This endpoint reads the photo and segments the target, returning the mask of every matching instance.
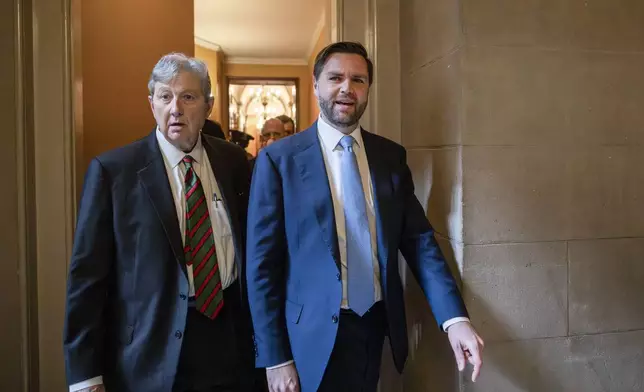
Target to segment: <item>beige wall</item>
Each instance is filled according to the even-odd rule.
[[[299,122],[298,127],[301,131],[311,125],[313,121],[310,115],[310,100],[312,85],[307,65],[298,66],[282,65],[266,65],[244,64],[226,64],[226,71],[225,73],[227,77],[286,78],[294,78],[298,79],[299,86],[298,97]],[[223,114],[228,122],[227,111]]]
[[[188,55],[194,55],[194,10],[192,1],[156,0],[129,1],[121,0],[93,0],[82,4],[82,26],[84,145],[84,156],[85,166],[97,154],[133,141],[146,135],[153,129],[155,123],[149,109],[147,83],[151,70],[161,56],[170,52],[182,52]]]
[[[643,298],[644,260],[644,166],[642,160],[644,81],[640,73],[644,63],[644,5],[634,2],[538,2],[454,0],[417,0],[401,2],[401,39],[403,92],[403,137],[419,191],[429,202],[429,215],[445,245],[448,241],[462,272],[465,299],[474,323],[487,341],[484,373],[477,384],[451,376],[454,366],[443,367],[425,359],[426,372],[412,360],[406,379],[411,391],[425,391],[428,384],[441,391],[456,391],[460,382],[464,391],[644,391],[644,306]],[[450,361],[448,348],[429,352]],[[431,348],[431,338],[420,346]]]
[[[227,94],[223,85],[223,71],[224,53],[221,51],[217,51],[197,45],[195,45],[195,56],[205,62],[208,68],[212,86],[212,93],[215,98],[215,102],[213,110],[210,116],[211,119],[221,123],[222,119],[221,113],[223,108],[223,99],[221,94]]]
[[[476,388],[467,384],[467,391],[507,390],[614,391],[644,391],[644,302],[638,299],[644,297],[644,208],[638,200],[644,199],[644,172],[642,142],[644,91],[644,3],[604,1],[533,4],[498,0],[484,7],[476,1],[463,1],[463,16],[467,55],[464,59],[463,143],[469,145],[463,158],[466,259],[464,278],[468,283],[468,303],[489,341],[489,370]],[[534,372],[524,371],[531,364]]]

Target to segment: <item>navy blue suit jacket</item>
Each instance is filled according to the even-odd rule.
[[[102,375],[107,391],[132,392],[171,392],[179,357],[188,308],[187,296],[189,289],[181,232],[164,162],[153,131],[148,137],[95,158],[90,164],[85,178],[69,273],[64,344],[67,378],[70,385]],[[202,136],[203,144],[222,192],[232,229],[242,300],[236,327],[240,348],[246,352],[249,371],[253,369],[252,327],[247,306],[244,263],[246,213],[250,172],[244,151],[233,144],[208,136]]]
[[[318,388],[333,347],[338,327],[337,320],[341,304],[342,290],[340,275],[340,258],[332,199],[316,125],[309,129],[274,143],[261,151],[257,159],[252,182],[248,218],[247,274],[250,308],[255,330],[258,367],[270,367],[294,358],[303,391],[313,391]],[[413,274],[424,291],[439,324],[455,317],[467,316],[461,296],[434,237],[434,233],[415,194],[411,174],[406,162],[406,151],[401,145],[363,130],[362,135],[371,173],[377,220],[377,247],[383,297],[387,314],[389,336],[396,366],[402,372],[408,352],[403,286],[400,278],[398,251],[402,253]]]

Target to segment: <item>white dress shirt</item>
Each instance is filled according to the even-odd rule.
[[[237,270],[235,262],[235,251],[230,222],[220,189],[216,180],[207,155],[200,138],[192,151],[188,154],[178,149],[167,141],[161,132],[157,129],[156,133],[157,139],[163,158],[176,209],[182,239],[185,245],[185,199],[183,166],[182,161],[185,155],[189,155],[194,159],[193,166],[200,180],[208,202],[208,209],[211,220],[218,264],[223,290],[231,285],[237,278]],[[74,384],[69,387],[70,392],[74,392],[104,383],[101,375],[89,380]],[[192,267],[188,265],[189,295],[194,296],[194,287]]]
[[[320,116],[317,122],[318,134],[322,151],[333,202],[335,220],[341,263],[342,295],[341,308],[348,308],[347,293],[348,279],[347,258],[346,235],[346,228],[343,205],[341,173],[343,169],[341,165],[341,158],[344,151],[339,142],[346,135],[334,128]],[[368,161],[361,133],[361,129],[357,124],[350,134],[355,140],[354,148],[365,196],[371,241],[372,257],[374,272],[374,295],[375,301],[379,301],[383,298],[380,282],[380,274],[377,249],[376,215],[372,183]],[[446,321],[442,326],[444,331],[453,324],[470,320],[464,317],[458,317]],[[266,369],[275,369],[293,363],[292,359],[286,362]]]

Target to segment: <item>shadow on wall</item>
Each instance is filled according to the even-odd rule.
[[[470,367],[461,377],[461,382],[464,386],[463,390],[470,392],[491,392],[490,386],[494,385],[493,390],[501,392],[550,392],[565,391],[560,385],[556,385],[555,380],[546,380],[545,375],[539,364],[547,363],[546,358],[541,358],[532,350],[525,346],[509,342],[493,344],[493,342],[486,341],[487,347],[484,351],[484,364],[481,375],[476,383],[471,382],[471,371]],[[487,315],[485,330],[494,330],[499,337],[504,336],[509,338],[510,331],[501,320],[494,317],[492,311],[483,303],[479,303],[480,313]],[[475,327],[480,328],[481,324],[479,320],[473,319]],[[470,295],[466,286],[462,289],[466,295]],[[501,385],[496,378],[504,380]],[[541,387],[547,385],[546,390]]]
[[[409,279],[406,286],[406,293],[407,315],[410,353],[403,379],[403,390],[413,392],[440,391],[458,391],[458,373],[454,357],[447,336],[437,324],[435,320],[422,290],[414,279]],[[446,257],[452,257],[450,247],[446,250]]]
[[[485,363],[480,379],[474,384],[466,377],[462,382],[464,392],[590,392],[644,392],[644,374],[643,370],[644,356],[644,331],[632,332],[512,341],[488,343],[485,353]],[[497,329],[499,336],[509,336],[512,334],[502,321],[494,318],[488,318],[486,329]],[[481,303],[483,313],[490,314],[494,312]]]
[[[405,286],[405,297],[409,342],[409,354],[404,373],[401,377],[382,377],[381,392],[406,391],[417,392],[434,391],[459,391],[458,373],[454,357],[447,336],[436,323],[423,291],[413,277],[410,270],[406,266],[402,274]],[[462,260],[462,244],[457,241],[452,241],[447,237],[450,219],[455,217],[454,213],[452,191],[460,196],[460,189],[453,183],[457,177],[443,171],[447,169],[445,159],[450,157],[438,150],[409,150],[408,155],[408,162],[416,188],[416,194],[422,206],[426,211],[431,204],[433,210],[442,212],[437,214],[430,214],[430,220],[436,232],[436,238],[448,262],[450,268],[460,285],[460,274],[457,260]],[[433,190],[434,197],[430,205],[430,194]],[[437,189],[442,189],[437,197]]]
[[[406,391],[415,392],[438,391],[443,392],[458,391],[458,373],[447,336],[437,325],[421,289],[414,279],[410,279],[406,287],[406,307],[409,342],[409,354],[403,375],[398,374],[394,366],[390,349],[387,341],[384,348],[380,385],[380,392],[393,392]],[[411,272],[407,269],[406,273],[409,277]]]
[[[381,391],[419,391],[460,391],[462,386],[466,391],[505,392],[514,391],[555,392],[563,389],[554,382],[542,379],[540,369],[535,364],[544,364],[543,359],[535,360],[533,352],[526,347],[514,344],[505,349],[488,348],[485,352],[483,374],[476,384],[470,383],[472,369],[469,365],[463,374],[459,374],[447,336],[436,323],[423,293],[407,269],[406,275],[406,302],[410,343],[410,355],[402,381],[392,378],[383,380]],[[436,233],[436,239],[470,307],[473,324],[481,331],[489,331],[495,342],[512,340],[511,330],[501,319],[496,317],[494,309],[479,298],[474,298],[476,292],[463,285],[460,272],[463,268],[462,209],[461,149],[457,148],[413,150],[409,151],[408,160],[416,188],[416,195],[428,214]],[[508,389],[489,388],[499,383],[490,383],[485,380],[497,376],[505,380]],[[550,389],[534,389],[533,385],[550,385]]]

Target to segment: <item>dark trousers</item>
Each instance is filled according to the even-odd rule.
[[[243,315],[239,314],[240,304],[238,283],[236,282],[224,291],[224,306],[218,316],[213,320],[206,317],[192,306],[189,308],[178,367],[172,392],[242,392],[253,391],[253,380],[257,373],[252,362],[253,358],[251,331],[246,328],[243,322]]]
[[[323,392],[376,392],[378,383],[384,338],[386,331],[386,315],[384,305],[381,300],[361,317],[351,310],[342,310],[340,314],[338,332],[331,356],[318,391]]]

